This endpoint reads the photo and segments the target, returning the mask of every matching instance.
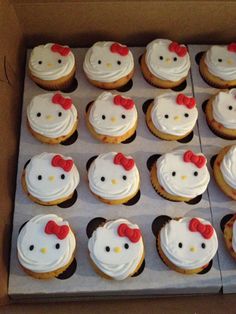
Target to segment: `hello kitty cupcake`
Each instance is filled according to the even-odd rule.
[[[75,107],[72,102],[71,98],[67,96],[63,96],[61,93],[57,92],[58,93],[51,93],[38,95],[33,98],[27,108],[27,124],[31,133],[35,138],[44,143],[53,144],[61,143],[67,139],[76,131],[78,124],[78,116],[77,111]]]
[[[75,58],[71,50],[68,46],[64,46],[54,43],[48,43],[48,44],[36,46],[32,51],[30,55],[28,67],[29,71],[29,75],[33,81],[41,87],[47,90],[62,90],[70,86],[74,78],[76,69]]]
[[[110,143],[117,144],[122,142],[126,140],[132,136],[135,132],[137,127],[137,122],[138,116],[136,107],[134,101],[130,98],[108,92],[104,92],[100,95],[99,95],[95,101],[91,103],[86,113],[86,120],[87,126],[92,135],[97,139],[105,143]]]
[[[164,94],[157,96],[154,100],[150,105],[146,113],[146,122],[148,127],[153,134],[162,139],[171,141],[176,140],[182,139],[192,132],[198,117],[198,111],[196,107],[196,103],[194,98],[187,96],[183,94]]]
[[[88,175],[89,187],[91,191],[97,198],[105,203],[112,205],[121,204],[128,202],[130,200],[138,193],[140,185],[140,178],[138,169],[134,160],[132,157],[123,155],[122,153],[110,152],[99,155],[95,158],[90,165],[88,171]]]
[[[190,150],[175,150],[171,152],[164,154],[158,158],[156,162],[154,162],[151,168],[151,181],[154,188],[160,195],[169,200],[187,202],[204,193],[207,188],[210,178],[210,176],[206,165],[207,161],[205,156],[202,154],[196,154]]]
[[[131,52],[128,47],[119,43],[110,41],[101,41],[95,43],[92,47],[88,49],[84,60],[83,67],[85,74],[89,82],[95,86],[100,88],[107,89],[116,89],[126,84],[133,77],[134,71],[134,63],[133,56]]]
[[[146,50],[141,59],[141,69],[145,79],[154,86],[162,88],[173,88],[178,86],[185,81],[188,75],[190,67],[190,59],[186,45],[179,44],[170,40],[166,39],[156,39],[151,42],[147,45]]]
[[[224,46],[215,45],[210,47],[202,56],[200,62],[200,72],[204,79],[211,85],[218,88],[223,88],[236,87],[236,43],[231,43],[230,45]]]

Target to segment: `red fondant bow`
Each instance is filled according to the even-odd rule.
[[[231,43],[227,46],[227,50],[231,52],[236,52],[236,41],[235,43]]]
[[[191,150],[189,150],[184,153],[183,158],[184,162],[190,162],[194,164],[199,168],[201,168],[206,164],[206,160],[205,156],[199,155],[194,154]]]
[[[174,52],[180,57],[184,57],[187,53],[187,48],[183,46],[182,46],[176,42],[171,42],[168,48],[170,50],[168,51]]]
[[[61,95],[60,93],[56,93],[52,98],[52,102],[55,104],[58,104],[62,106],[64,110],[67,110],[71,108],[72,104],[72,100],[70,98],[66,98]]]
[[[210,224],[206,224],[206,225],[201,223],[197,218],[192,218],[189,223],[189,230],[192,232],[198,232],[206,239],[210,239],[212,236],[214,231],[212,226]]]
[[[69,227],[67,225],[63,225],[61,226],[57,225],[55,221],[51,220],[49,221],[48,221],[45,227],[45,233],[48,234],[52,234],[56,235],[58,239],[62,240],[65,239],[69,232]]]
[[[68,159],[68,160],[63,159],[60,155],[56,155],[52,158],[51,165],[55,167],[59,167],[63,169],[64,171],[68,172],[72,169],[73,165],[74,164],[72,159]]]
[[[141,231],[138,229],[131,229],[127,224],[123,223],[118,227],[117,231],[119,236],[122,237],[127,237],[130,241],[134,243],[138,242],[141,237]]]
[[[187,96],[182,93],[181,93],[177,95],[176,99],[176,103],[179,105],[184,105],[189,109],[191,109],[195,107],[196,103],[195,99],[192,96],[192,98]]]
[[[135,163],[133,159],[131,158],[127,158],[121,153],[117,153],[114,158],[113,162],[118,165],[122,165],[124,169],[128,171],[132,169],[134,167]]]
[[[59,53],[62,56],[66,56],[70,53],[71,49],[69,47],[65,47],[58,44],[54,44],[51,46],[51,50],[54,52],[55,52]]]
[[[110,47],[110,51],[113,53],[117,53],[121,55],[121,56],[125,56],[128,55],[129,51],[129,48],[127,46],[123,46],[118,43],[113,43]]]
[[[127,110],[129,110],[133,108],[134,106],[134,101],[131,99],[124,98],[120,95],[116,95],[113,99],[114,104],[116,105],[120,105],[126,109]]]

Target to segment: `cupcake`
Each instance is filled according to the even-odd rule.
[[[70,97],[65,97],[58,92],[56,93],[51,93],[38,95],[33,98],[27,108],[27,124],[30,131],[35,138],[44,143],[53,144],[61,143],[67,139],[76,131],[78,124],[78,118],[77,111]]]
[[[228,250],[232,257],[236,260],[236,221],[236,215],[232,215],[232,218],[225,224],[224,229],[224,238],[226,246]]]
[[[105,143],[110,143],[117,144],[122,142],[131,137],[135,133],[137,126],[137,122],[138,116],[136,108],[134,101],[130,98],[124,97],[120,95],[114,95],[109,92],[103,92],[90,106],[86,114],[86,120],[87,126],[92,135],[97,139]]]
[[[170,40],[164,39],[157,39],[147,44],[146,50],[141,59],[141,69],[145,79],[150,83],[155,86],[161,88],[173,88],[178,86],[186,80],[190,67],[190,60],[187,48],[185,45],[181,45],[177,43]]]
[[[211,85],[218,88],[223,88],[236,87],[236,43],[232,43],[227,46],[220,46],[216,45],[212,46],[206,51],[201,58],[200,63],[200,72],[204,79]]]
[[[123,280],[135,274],[140,268],[144,260],[144,246],[141,231],[138,226],[125,219],[109,220],[105,222],[94,230],[88,242],[88,248],[92,264],[98,274],[104,278],[118,280]]]
[[[233,200],[236,200],[236,145],[229,145],[231,146],[227,146],[220,150],[214,163],[213,170],[214,176],[217,184],[222,191]]]
[[[70,227],[68,222],[63,220],[62,218],[54,214],[49,214],[47,215],[38,215],[29,220],[22,228],[19,233],[17,241],[17,247],[18,259],[24,271],[29,275],[37,279],[48,279],[56,277],[65,271],[70,266],[74,259],[76,244],[75,236]]]
[[[198,111],[196,107],[196,103],[194,98],[188,97],[183,94],[177,94],[170,93],[168,94],[164,94],[157,96],[154,100],[150,105],[146,113],[146,122],[149,129],[154,135],[164,140],[174,141],[175,140],[179,140],[185,137],[192,132],[198,117]]]
[[[92,47],[88,49],[84,60],[83,67],[85,74],[89,82],[95,86],[100,88],[107,89],[115,89],[119,88],[123,86],[133,77],[134,71],[134,63],[133,56],[131,52],[128,47],[115,42],[109,41],[101,41],[95,43]]]
[[[211,97],[207,103],[206,110],[206,116],[207,122],[212,131],[221,137],[234,140],[236,139],[236,89],[232,89],[230,90],[226,90],[218,92],[217,94]]]
[[[29,75],[33,81],[41,87],[47,90],[61,90],[66,88],[70,86],[74,78],[75,72],[76,71],[75,58],[71,50],[68,46],[62,46],[58,44],[52,43],[48,43],[48,44],[36,46],[32,51],[30,55],[28,69],[29,67]]]
[[[56,205],[61,203],[71,198],[72,197],[77,186],[79,184],[80,178],[78,171],[73,161],[70,157],[65,157],[61,155],[53,153],[48,153],[44,152],[31,158],[27,163],[24,169],[22,176],[22,183],[23,189],[26,193],[30,199],[36,203],[43,205]]]
[[[127,202],[130,200],[138,193],[140,185],[140,178],[139,173],[134,160],[132,157],[123,155],[122,153],[110,152],[99,155],[91,164],[88,170],[88,175],[89,187],[92,193],[101,201],[111,205],[122,204]]]
[[[154,188],[160,195],[169,200],[176,201],[183,201],[187,202],[204,193],[207,188],[210,178],[206,163],[207,162],[206,157],[202,154],[196,154],[190,150],[175,150],[162,156],[151,166],[151,181]]]
[[[217,252],[218,246],[218,241],[216,233],[212,225],[207,220],[200,218],[183,217],[183,218],[172,218],[164,216],[168,218],[156,235],[157,247],[158,252],[162,260],[170,269],[183,274],[194,274],[199,273],[205,270]]]

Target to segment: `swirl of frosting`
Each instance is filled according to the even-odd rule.
[[[52,102],[53,93],[48,93],[35,96],[31,101],[27,108],[27,118],[31,129],[38,133],[50,138],[55,138],[67,135],[71,132],[77,120],[77,111],[73,103],[70,109],[66,110],[61,106]],[[66,98],[70,99],[69,97]]]
[[[92,260],[95,264],[102,272],[116,280],[122,280],[133,274],[137,268],[141,261],[144,253],[144,247],[142,237],[135,243],[131,242],[127,237],[120,237],[117,231],[118,227],[122,224],[126,224],[129,228],[134,229],[140,229],[137,225],[132,223],[125,219],[116,219],[118,220],[110,221],[106,222],[103,226],[99,227],[93,232],[92,236],[89,240],[88,245],[90,256]]]
[[[158,130],[164,133],[180,136],[184,135],[188,133],[193,129],[198,117],[198,111],[196,106],[190,110],[187,106],[183,105],[178,105],[176,101],[176,94],[170,93],[169,94],[165,94],[158,96],[154,99],[154,104],[151,111],[151,118],[154,125]]]
[[[236,145],[233,145],[226,154],[223,159],[220,165],[220,169],[224,179],[228,185],[232,187],[234,189],[236,189]]]
[[[69,227],[69,223],[58,216],[54,214],[50,214],[46,215],[38,215],[29,220],[20,231],[17,241],[18,260],[23,267],[36,273],[45,273],[54,271],[65,266],[70,262],[76,247],[76,241],[73,232],[69,228],[69,232],[65,238],[61,240],[54,234],[49,234],[45,233],[45,226],[49,221],[53,221],[60,226],[64,225]]]
[[[204,193],[207,188],[210,178],[210,176],[206,165],[199,169],[194,163],[190,162],[185,162],[183,158],[185,150],[176,150],[169,153],[164,154],[158,159],[156,163],[157,169],[157,177],[160,184],[164,189],[166,191],[172,195],[180,196],[187,198],[193,198]],[[202,156],[204,154],[198,154]]]
[[[98,97],[94,102],[91,108],[89,116],[89,121],[93,127],[96,133],[111,136],[122,136],[127,132],[134,127],[137,121],[138,115],[135,104],[132,109],[126,109],[121,105],[116,105],[114,102],[114,97],[117,96],[109,92],[104,92],[98,96]],[[122,96],[122,98],[129,99],[131,98],[126,98]]]
[[[176,82],[187,76],[190,68],[190,60],[188,52],[183,56],[179,56],[173,51],[169,51],[169,46],[172,42],[166,39],[156,39],[148,44],[146,48],[145,61],[148,68],[151,73],[156,77],[163,80],[170,80],[168,81]],[[182,48],[187,46],[181,45]]]
[[[215,96],[213,101],[212,102],[212,112],[214,120],[222,124],[225,128],[232,129],[236,130],[236,89],[232,89],[226,92],[224,91],[221,91]]]
[[[57,52],[52,51],[51,47],[55,44],[49,42],[48,44],[36,46],[32,51],[30,55],[29,62],[29,69],[32,75],[40,79],[50,81],[59,79],[70,74],[73,69],[75,65],[75,58],[71,50],[68,55],[64,56]],[[61,46],[66,48],[69,46]]]
[[[104,41],[102,42],[96,42],[92,47],[88,49],[84,60],[83,67],[84,71],[89,79],[98,81],[103,82],[114,82],[124,77],[132,72],[134,68],[134,63],[133,56],[130,50],[127,55],[122,55],[118,53],[111,51],[111,46],[115,43],[110,41],[106,42]],[[125,45],[121,47],[126,47]]]
[[[51,153],[45,153],[33,156],[25,169],[25,180],[27,187],[29,193],[36,198],[42,201],[47,202],[53,201],[70,196],[74,191],[79,183],[80,179],[79,173],[75,165],[73,164],[72,168],[69,172],[62,169],[64,168],[52,166],[52,159],[57,154]],[[64,160],[71,160],[70,156],[66,158],[61,155]]]
[[[218,247],[218,242],[217,235],[214,229],[213,234],[210,239],[206,239],[202,236],[200,232],[191,232],[189,229],[189,223],[192,218],[188,217],[185,217],[178,220],[171,219],[161,230],[160,233],[160,242],[161,248],[166,257],[175,265],[182,269],[190,270],[199,268],[208,264],[216,254]],[[201,218],[197,218],[202,224],[207,225],[211,224],[207,221]]]
[[[204,58],[204,61],[206,64],[210,73],[219,78],[226,81],[236,80],[236,53],[227,49],[227,46],[218,46],[216,45],[211,47],[207,51]]]
[[[112,200],[117,200],[125,198],[135,194],[138,190],[140,182],[140,178],[138,170],[135,163],[131,170],[127,170],[120,164],[114,164],[114,157],[118,154],[115,152],[110,152],[99,155],[92,163],[89,169],[88,174],[89,186],[92,192],[97,195],[105,199]],[[127,158],[131,158],[130,156],[126,156]]]

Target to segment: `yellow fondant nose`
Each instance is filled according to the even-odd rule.
[[[171,58],[167,58],[165,59],[166,63],[171,63]]]
[[[51,115],[46,115],[46,119],[49,120],[50,120],[54,117]]]
[[[182,181],[183,180],[186,180],[187,178],[187,176],[181,176]]]
[[[233,64],[233,60],[230,58],[227,59],[227,64],[232,65]]]
[[[180,118],[180,116],[174,116],[174,120],[179,120]]]
[[[111,119],[112,122],[116,122],[116,117],[112,116]]]
[[[117,182],[117,180],[116,179],[112,179],[111,181],[114,186]]]
[[[197,251],[196,250],[195,247],[191,246],[193,247],[190,247],[190,251],[193,252]]]
[[[50,176],[48,177],[49,181],[54,181],[55,177],[54,176]]]
[[[44,247],[45,248],[41,248],[40,251],[41,253],[45,254],[47,251],[48,250]]]
[[[47,66],[50,67],[52,66],[52,63],[48,63]]]
[[[120,253],[121,251],[121,247],[115,247],[114,250],[116,253]]]
[[[113,67],[112,66],[112,64],[110,63],[106,63],[106,66],[109,68]]]

